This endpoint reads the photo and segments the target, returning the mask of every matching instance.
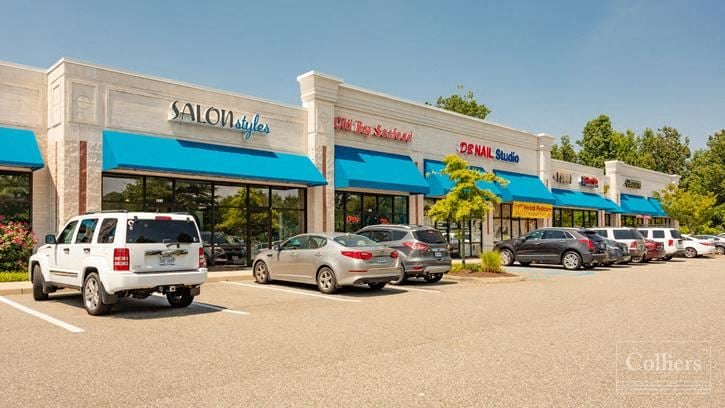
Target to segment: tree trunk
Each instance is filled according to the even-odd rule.
[[[463,222],[459,222],[459,239],[458,237],[459,245],[459,253],[461,257],[463,267],[464,266],[466,265],[465,247],[464,240],[464,226]]]

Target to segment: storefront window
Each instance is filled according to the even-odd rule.
[[[7,221],[16,221],[31,222],[32,204],[32,173],[20,173],[0,172],[0,217]]]
[[[553,211],[552,223],[554,227],[580,227],[589,228],[598,226],[598,214],[596,210],[583,210],[563,208],[554,208]]]
[[[538,228],[538,220],[525,218],[512,218],[511,216],[512,204],[501,204],[494,208],[493,230],[494,232],[494,241],[506,240],[519,237],[522,234]]]
[[[274,243],[306,231],[306,200],[305,189],[208,182],[156,177],[103,175],[103,210],[125,209],[131,211],[167,211],[188,212],[194,216],[199,226],[205,246],[204,252],[210,264],[220,265],[247,265],[259,251],[270,248]]]
[[[397,224],[408,224],[408,196],[397,196],[370,194],[343,192],[337,192],[335,199],[335,230],[343,232],[354,232],[367,225],[396,223]]]
[[[631,227],[636,227],[642,225],[643,225],[643,219],[636,216],[630,215],[622,215],[621,218],[622,226]]]

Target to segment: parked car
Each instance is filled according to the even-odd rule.
[[[685,247],[684,256],[688,258],[693,258],[704,255],[710,255],[716,253],[714,241],[708,239],[704,240],[698,239],[688,235],[682,235]]]
[[[605,266],[610,266],[616,263],[624,262],[624,258],[622,250],[618,243],[614,240],[604,239],[605,245],[606,243],[607,256],[606,260],[601,263]]]
[[[449,252],[451,257],[456,256],[460,256],[460,244],[458,239],[455,233],[440,232],[449,245]]]
[[[253,272],[255,280],[262,284],[275,280],[317,284],[319,291],[328,294],[335,293],[341,286],[367,285],[372,289],[380,290],[389,282],[398,278],[401,270],[400,261],[397,251],[379,244],[362,235],[340,233],[330,234],[305,234],[297,235],[270,249],[260,252],[253,261]]]
[[[200,293],[200,286],[208,279],[203,247],[197,225],[192,215],[134,212],[104,212],[72,217],[58,235],[47,235],[43,246],[29,259],[29,277],[33,284],[33,296],[35,300],[44,300],[59,288],[81,289],[84,308],[92,315],[101,315],[107,313],[113,304],[123,297],[146,298],[154,292],[164,293],[172,307],[185,307],[192,303],[194,297]]]
[[[432,227],[415,225],[398,225],[382,224],[368,226],[356,232],[377,242],[395,250],[399,253],[402,267],[400,276],[391,283],[396,284],[403,284],[409,277],[422,278],[429,282],[438,282],[451,268],[451,258],[448,245],[441,232]]]
[[[642,262],[647,253],[647,249],[645,246],[644,237],[636,230],[632,228],[620,227],[606,227],[594,229],[599,235],[605,238],[612,239],[620,243],[627,245],[631,258],[631,262],[636,263]]]
[[[662,242],[658,242],[650,239],[645,239],[645,245],[647,249],[647,252],[645,256],[642,260],[642,262],[648,262],[652,260],[656,260],[663,259],[667,256],[664,248],[664,244]]]
[[[646,227],[637,229],[644,237],[663,243],[666,255],[663,259],[669,261],[675,256],[683,255],[685,251],[681,234],[677,229],[657,227]]]
[[[713,235],[693,235],[692,238],[703,239],[711,239],[715,247],[716,252],[719,256],[725,254],[725,237],[721,237]]]
[[[516,261],[526,267],[533,262],[547,264],[561,264],[568,270],[575,270],[582,267],[590,268],[607,260],[606,244],[603,238],[591,230],[571,228],[545,228],[532,231],[518,238],[496,242],[493,248],[501,253],[502,264],[507,266],[512,264]]]
[[[214,264],[238,264],[246,260],[246,246],[243,241],[232,236],[219,232],[215,232],[213,241],[214,255]],[[202,231],[201,236],[205,246],[205,254],[207,257],[207,262],[211,261],[212,235],[211,231]]]

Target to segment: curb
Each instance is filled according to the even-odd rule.
[[[506,283],[510,283],[524,281],[526,277],[519,275],[508,277],[493,278],[471,277],[459,276],[448,274],[445,275],[445,278],[463,281],[470,281],[485,284]]]

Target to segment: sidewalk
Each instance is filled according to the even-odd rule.
[[[249,280],[253,280],[251,267],[247,269],[213,272],[208,272],[208,278],[207,282],[232,281]],[[32,294],[32,283],[27,281],[21,282],[4,282],[0,283],[0,296],[23,294]]]

